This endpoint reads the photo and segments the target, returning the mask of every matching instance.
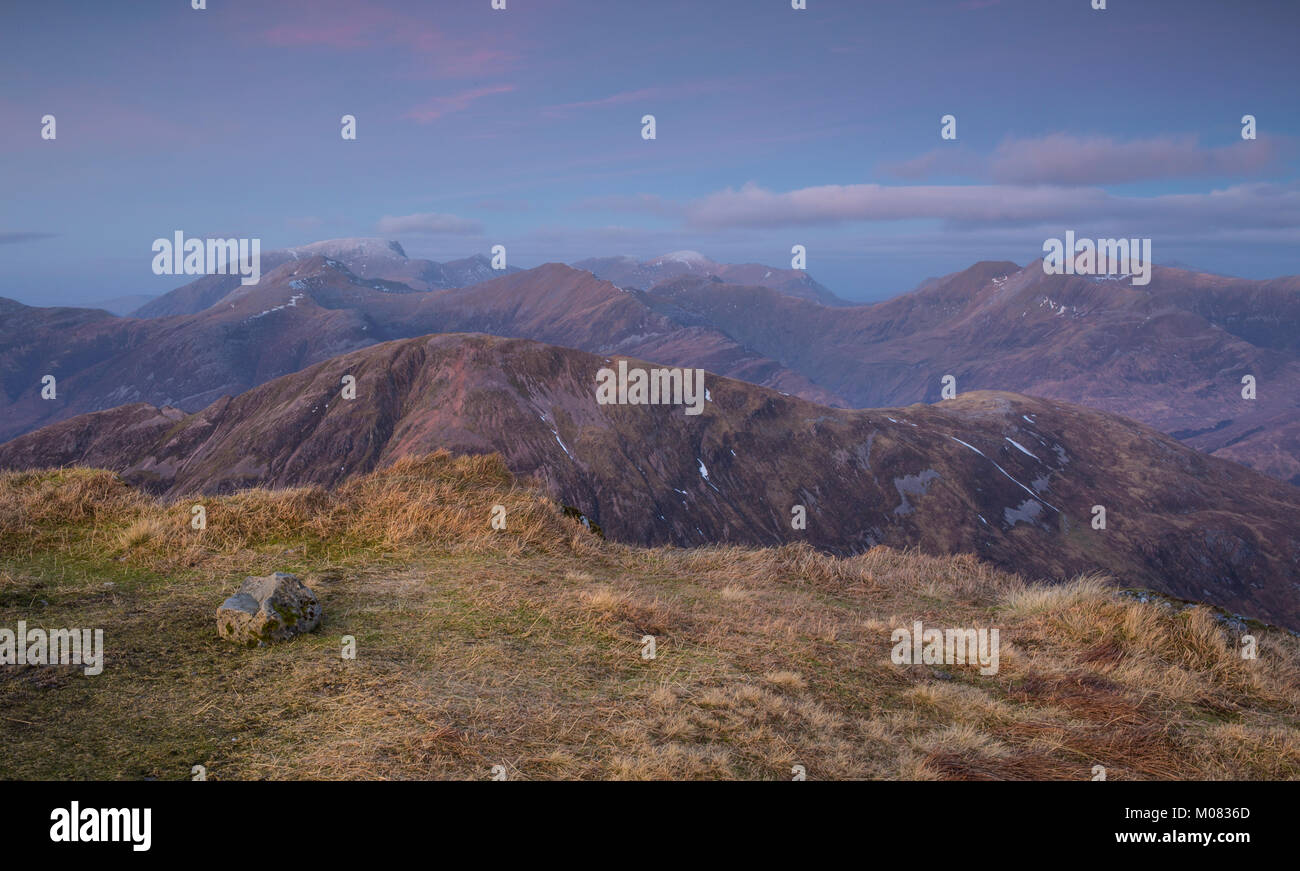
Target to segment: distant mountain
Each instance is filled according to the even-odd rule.
[[[399,242],[372,238],[345,238],[322,241],[288,249],[279,249],[262,253],[262,276],[286,263],[308,260],[317,257],[338,261],[359,278],[405,284],[406,290],[393,289],[398,292],[419,291],[464,287],[501,275],[521,271],[516,267],[493,271],[489,257],[482,254],[443,263],[428,260],[408,258]],[[218,303],[228,294],[243,287],[240,276],[207,275],[157,298],[133,312],[134,317],[151,318],[197,313]]]
[[[664,281],[688,275],[706,278],[714,276],[728,283],[768,287],[783,294],[832,306],[846,306],[852,304],[841,299],[801,270],[773,268],[757,264],[720,264],[695,251],[678,251],[643,261],[627,256],[588,259],[572,264],[577,268],[586,270],[623,288],[647,290]]]
[[[367,278],[384,278],[386,273],[406,268],[410,261],[401,244],[394,240],[364,237],[325,240],[285,250],[296,259],[308,259],[317,256],[344,261],[356,275]]]
[[[135,294],[100,300],[91,303],[86,307],[102,309],[119,316],[125,316],[156,298],[156,295],[144,294]]]
[[[165,294],[157,297],[130,313],[133,318],[158,318],[182,315],[196,314],[214,305],[228,294],[242,287],[242,278],[239,274],[230,275],[213,274],[202,276]],[[289,252],[281,250],[261,252],[261,266],[262,276],[294,258]]]
[[[0,403],[0,441],[72,415],[139,401],[196,411],[223,394],[234,394],[322,360],[381,341],[430,333],[471,331],[526,337],[600,353],[615,352],[710,369],[816,399],[836,401],[805,378],[747,349],[691,315],[679,320],[652,310],[639,292],[626,292],[585,272],[556,263],[510,274],[467,288],[418,293],[405,283],[358,276],[339,261],[318,254],[305,259],[288,259],[253,286],[238,285],[197,314],[151,319],[120,319],[96,310],[35,308],[0,300],[0,365],[4,377]],[[57,377],[56,399],[41,397],[43,376]]]
[[[1222,277],[1232,277],[1222,273],[1217,273],[1207,269],[1178,260],[1165,260],[1160,265],[1168,268],[1177,269],[1189,272]]]
[[[136,404],[67,420],[0,446],[0,469],[81,464],[117,469],[129,481],[156,493],[226,492],[251,485],[334,484],[405,456],[445,448],[460,453],[501,453],[514,473],[536,477],[558,501],[576,507],[616,539],[643,544],[729,542],[757,544],[803,541],[843,554],[885,544],[937,553],[971,553],[1034,578],[1057,579],[1094,569],[1112,573],[1122,583],[1205,601],[1292,628],[1300,627],[1300,490],[1196,451],[1134,421],[1064,403],[993,392],[975,392],[932,406],[852,411],[823,407],[744,382],[708,375],[703,414],[688,417],[681,406],[599,405],[595,399],[596,372],[616,359],[538,343],[476,335],[437,335],[382,344],[336,357],[187,415],[176,409]],[[340,386],[348,375],[355,377],[356,399],[342,399]],[[1092,528],[1096,504],[1106,508],[1106,528]],[[794,529],[795,505],[806,509],[807,529]],[[485,526],[492,506],[480,505]]]
[[[76,414],[138,401],[195,411],[222,394],[234,394],[332,356],[382,341],[439,332],[478,332],[531,339],[602,354],[620,353],[674,365],[696,366],[836,407],[894,406],[939,399],[943,376],[953,375],[957,390],[998,389],[1066,400],[1143,420],[1201,450],[1251,466],[1279,479],[1300,482],[1300,277],[1251,282],[1157,266],[1145,288],[1106,278],[1044,275],[1039,263],[984,262],[882,303],[830,307],[765,286],[736,284],[689,271],[639,291],[557,263],[500,276],[478,258],[438,265],[408,259],[398,245],[376,240],[337,240],[288,252],[255,288],[230,277],[210,275],[167,296],[202,308],[195,315],[129,322],[84,310],[30,308],[14,303],[0,323],[0,363],[4,368],[0,413],[0,440]],[[50,373],[60,380],[58,399],[41,399],[41,378]],[[1243,376],[1256,379],[1256,399],[1242,398]],[[417,289],[440,282],[469,285],[430,292]]]
[[[819,388],[860,407],[938,400],[944,375],[955,376],[957,389],[1002,389],[1062,399],[1134,417],[1178,436],[1197,448],[1244,463],[1279,478],[1300,483],[1300,287],[1300,276],[1253,282],[1155,266],[1150,284],[1139,288],[1122,279],[1044,274],[1039,262],[1022,268],[1011,262],[985,262],[955,274],[925,282],[917,290],[878,304],[832,309],[758,287],[723,285],[688,276],[659,285],[649,295],[650,304],[692,315],[755,352],[811,379]],[[1257,399],[1242,398],[1242,378],[1250,374],[1257,382]]]
[[[487,280],[520,271],[519,267],[508,267],[504,270],[493,270],[489,256],[483,254],[441,263],[423,259],[409,259],[399,242],[370,238],[328,240],[287,250],[298,261],[320,256],[339,261],[351,272],[362,278],[404,283],[414,290],[423,291],[465,287]]]

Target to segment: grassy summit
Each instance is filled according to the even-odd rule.
[[[601,540],[510,476],[498,458],[438,454],[403,461],[333,489],[257,490],[157,504],[104,470],[80,469],[0,474],[0,626],[103,628],[106,648],[103,674],[87,678],[78,667],[0,666],[0,778],[189,778],[192,765],[205,765],[209,778],[487,778],[502,765],[510,779],[677,778],[788,779],[797,764],[812,778],[1089,778],[1100,764],[1110,778],[1300,778],[1300,641],[1288,633],[1256,626],[1258,660],[1239,657],[1239,634],[1207,608],[1134,601],[1095,576],[1041,588],[964,556],[940,558],[882,548],[848,559],[829,558],[807,547],[640,549]],[[264,649],[238,649],[216,638],[214,609],[245,577],[277,570],[296,572],[317,594],[326,614],[317,633]],[[899,666],[890,661],[891,632],[918,619],[933,627],[999,627],[1000,671],[984,677],[974,665]],[[193,504],[206,506],[207,529],[190,528]],[[489,527],[493,505],[506,506],[507,529]],[[356,639],[356,660],[339,655],[347,635]],[[641,658],[645,635],[655,636],[656,658]]]

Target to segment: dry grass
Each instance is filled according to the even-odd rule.
[[[811,778],[1087,779],[1103,764],[1109,778],[1300,778],[1300,645],[1291,633],[1257,629],[1259,659],[1241,659],[1238,633],[1207,608],[1173,609],[1121,597],[1105,577],[1085,577],[1058,587],[1035,587],[966,556],[937,557],[878,548],[848,559],[833,559],[807,547],[639,549],[602,541],[509,477],[498,458],[454,458],[444,453],[400,463],[332,491],[309,488],[154,502],[122,485],[111,473],[83,469],[0,475],[0,626],[103,627],[108,647],[104,674],[89,678],[73,667],[0,667],[0,778],[184,778],[201,763],[213,778],[486,778],[501,764],[511,778],[786,778],[801,764]],[[270,649],[240,650],[215,639],[213,610],[245,575],[294,570],[318,593],[326,615],[320,631]],[[971,666],[897,666],[890,661],[891,632],[918,619],[932,627],[998,627],[1002,668],[987,677]],[[190,528],[191,505],[206,506],[207,529]],[[489,526],[493,505],[506,506],[506,530]],[[343,636],[356,639],[357,659],[341,659]],[[655,636],[656,658],[642,658],[644,635]]]

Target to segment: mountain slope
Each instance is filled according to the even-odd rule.
[[[144,320],[113,318],[103,311],[31,308],[9,301],[0,322],[0,365],[6,375],[0,401],[0,441],[74,415],[139,401],[196,411],[223,394],[234,394],[335,355],[386,340],[440,332],[479,331],[530,338],[602,353],[619,352],[714,370],[819,400],[836,401],[806,378],[756,354],[692,317],[690,325],[650,310],[639,294],[627,293],[582,271],[554,263],[504,276],[468,288],[418,293],[405,283],[358,276],[341,262],[316,254],[304,260],[290,260],[263,276],[258,286],[234,286],[216,303],[193,315]],[[49,373],[58,379],[56,398],[42,399],[42,378]]]
[[[196,314],[215,304],[228,294],[242,286],[242,276],[238,274],[214,274],[202,276],[155,298],[131,312],[130,316],[136,318],[155,318]],[[260,263],[263,276],[295,257],[285,251],[262,251]]]
[[[1277,478],[1300,482],[1300,364],[1295,327],[1300,321],[1300,277],[1261,282],[1200,275],[1156,267],[1149,287],[1085,276],[1045,276],[1038,262],[1023,268],[1004,263],[982,263],[883,303],[833,310],[757,287],[723,286],[687,277],[658,286],[651,293],[662,305],[689,312],[742,344],[811,379],[818,386],[857,407],[937,400],[944,375],[954,375],[958,390],[1001,389],[1066,400],[1130,416],[1177,435],[1199,449],[1246,463]],[[1242,376],[1253,375],[1259,392],[1255,400],[1242,398]]]
[[[1067,404],[1000,393],[971,393],[935,406],[862,411],[832,410],[735,380],[710,376],[704,414],[688,417],[680,406],[599,406],[594,399],[595,373],[611,359],[528,341],[441,334],[384,344],[338,357],[187,415],[137,404],[67,421],[0,445],[0,468],[20,468],[83,463],[121,471],[126,479],[159,493],[222,492],[253,485],[335,484],[406,456],[444,448],[463,453],[500,453],[514,473],[536,477],[555,499],[579,509],[617,539],[642,544],[775,544],[800,541],[845,554],[884,544],[939,553],[969,552],[1033,577],[1060,579],[1092,569],[1112,573],[1123,583],[1214,603],[1286,626],[1300,626],[1300,491],[1227,462],[1202,455],[1139,423]],[[345,374],[356,378],[357,399],[344,401],[338,392]],[[795,505],[806,506],[807,529],[792,528]],[[1107,528],[1091,528],[1096,505],[1106,507]]]
[[[163,503],[129,489],[113,473],[86,469],[0,475],[0,625],[107,626],[105,671],[90,681],[71,670],[11,665],[0,671],[0,707],[5,715],[0,767],[7,780],[189,779],[197,762],[211,779],[486,779],[500,763],[513,779],[788,779],[799,764],[810,779],[1088,779],[1102,763],[1109,779],[1296,779],[1300,771],[1300,640],[1285,631],[1243,623],[1206,608],[1118,591],[1091,577],[1044,589],[966,556],[938,558],[881,547],[845,560],[814,553],[807,546],[641,550],[598,539],[507,474],[498,458],[435,455],[404,460],[336,489],[255,490],[205,499],[210,526],[193,531],[189,500]],[[325,612],[322,627],[287,644],[237,651],[215,636],[212,610],[249,575],[291,570],[314,590]],[[895,664],[893,631],[913,628],[914,619],[934,628],[976,627],[999,632],[997,666]],[[485,504],[507,508],[508,528],[493,531],[483,519]],[[1239,638],[1248,631],[1258,642],[1258,659],[1242,658]],[[347,635],[358,643],[355,662],[338,659]],[[647,633],[657,639],[654,659],[643,659]]]
[[[679,251],[642,261],[626,256],[588,259],[574,263],[574,267],[588,271],[625,289],[648,290],[662,282],[685,276],[716,277],[727,283],[768,287],[784,295],[808,300],[831,306],[846,306],[851,305],[814,280],[803,270],[774,268],[755,263],[739,264],[718,263],[695,251]]]
[[[481,332],[527,338],[603,354],[620,353],[670,364],[702,367],[831,406],[868,407],[937,400],[944,376],[954,376],[958,390],[997,389],[1058,398],[1137,418],[1202,450],[1300,484],[1300,356],[1294,326],[1300,322],[1300,278],[1247,281],[1156,267],[1149,287],[1079,276],[1045,276],[1039,264],[980,263],[960,273],[927,281],[915,291],[875,305],[829,307],[773,289],[684,273],[643,290],[623,289],[583,271],[552,263],[461,288],[419,292],[440,280],[390,245],[369,240],[334,240],[320,248],[347,255],[359,271],[321,252],[283,263],[250,289],[219,275],[202,279],[220,299],[193,316],[140,323],[51,310],[11,308],[0,322],[0,363],[6,371],[0,405],[0,440],[70,416],[138,400],[195,411],[214,399],[373,342],[439,332]],[[62,388],[56,400],[40,399],[41,378],[56,375]],[[471,260],[457,275],[466,282],[485,274],[486,264]],[[1257,398],[1242,398],[1242,378],[1255,378]]]
[[[482,254],[443,263],[422,259],[409,258],[400,244],[394,241],[371,238],[344,238],[317,242],[293,248],[262,252],[261,267],[263,276],[286,263],[321,258],[338,261],[351,273],[361,278],[404,284],[412,291],[424,291],[468,286],[500,275],[521,271],[515,266],[502,271],[492,270],[489,258]],[[196,314],[220,302],[230,293],[244,287],[238,275],[205,275],[141,306],[132,313],[133,317],[150,318]]]
[[[97,300],[84,307],[100,308],[118,316],[126,317],[157,297],[153,295],[143,294],[130,295]]]

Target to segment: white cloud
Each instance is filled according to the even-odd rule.
[[[883,186],[878,184],[828,185],[777,193],[750,182],[738,190],[729,188],[686,204],[687,223],[700,228],[745,227],[788,227],[935,219],[949,225],[1013,226],[1035,224],[1074,226],[1087,221],[1112,221],[1116,233],[1171,231],[1227,224],[1239,228],[1300,228],[1300,186],[1294,183],[1280,184],[1262,183],[1238,185],[1203,193],[1150,196],[1119,196],[1098,188],[996,185]]]

